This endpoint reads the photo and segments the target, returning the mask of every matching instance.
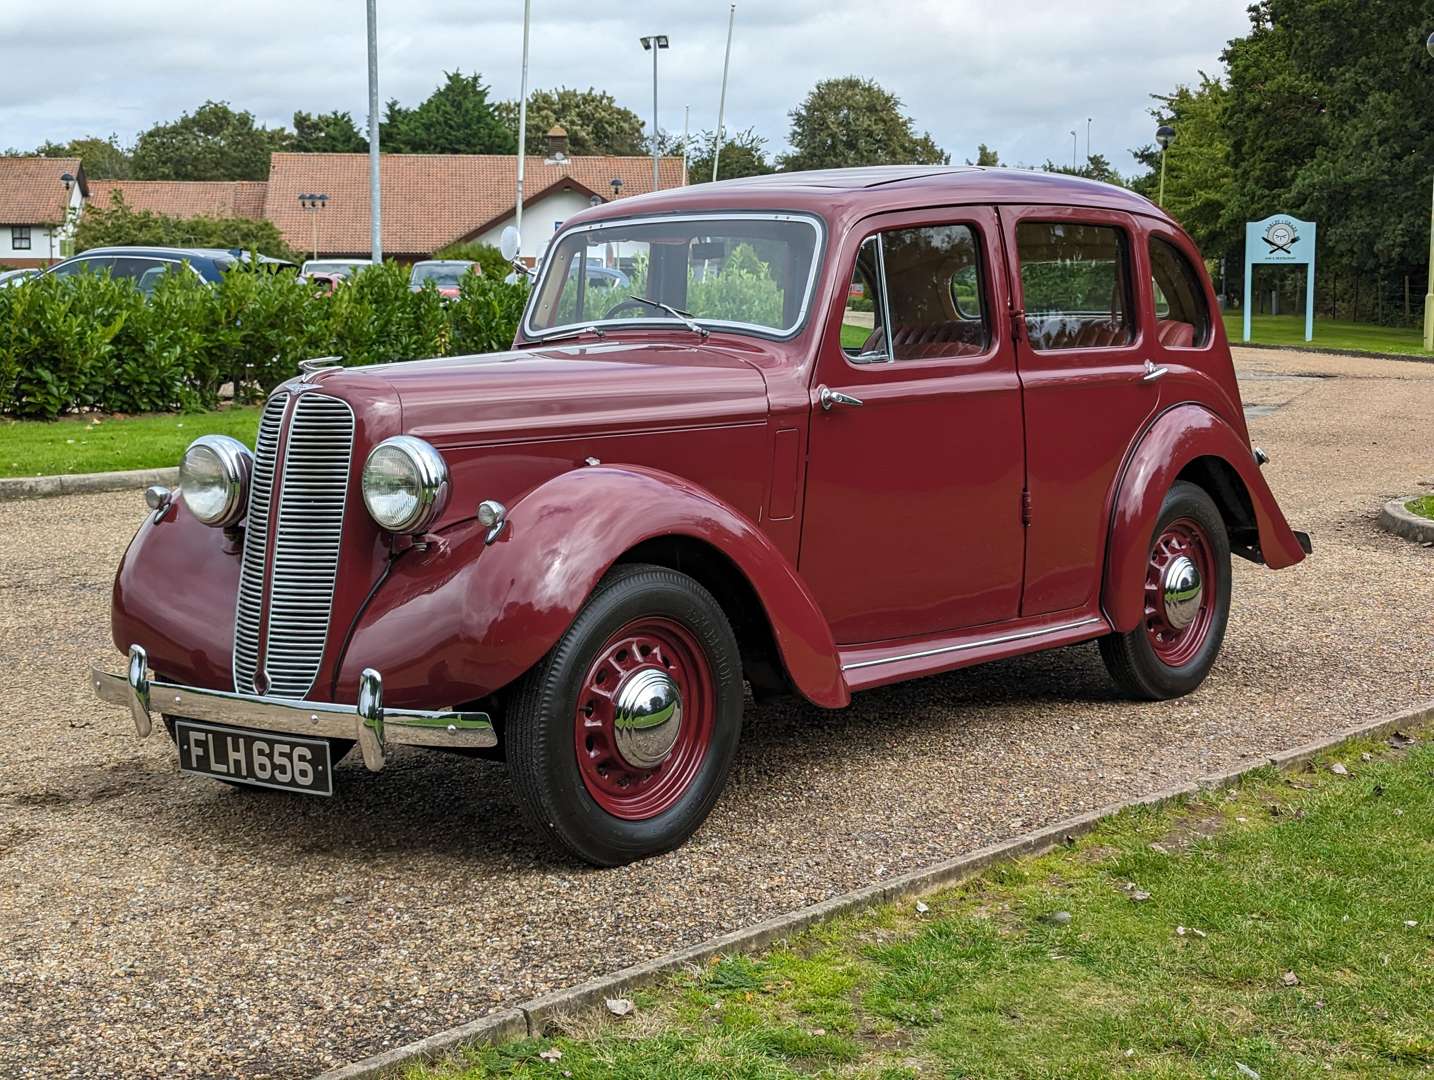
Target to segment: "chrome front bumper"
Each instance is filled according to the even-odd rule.
[[[381,675],[371,668],[362,671],[357,705],[292,700],[258,696],[179,685],[149,678],[146,652],[140,645],[131,645],[126,676],[90,668],[90,680],[98,698],[109,703],[130,708],[139,738],[146,738],[152,730],[152,712],[258,731],[357,740],[366,766],[375,773],[384,767],[386,746],[400,744],[433,747],[483,748],[496,746],[497,740],[489,715],[481,712],[437,711],[383,708]]]

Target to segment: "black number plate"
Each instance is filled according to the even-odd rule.
[[[176,719],[175,732],[181,771],[242,783],[325,796],[333,794],[330,746],[326,740],[254,732]]]

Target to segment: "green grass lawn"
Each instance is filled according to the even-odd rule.
[[[98,415],[49,421],[0,421],[0,476],[9,477],[97,472],[175,466],[187,445],[201,434],[228,434],[253,446],[258,420],[259,408],[238,408],[198,414],[160,414],[120,417]]]
[[[1003,865],[952,891],[823,924],[763,955],[726,957],[635,997],[634,1011],[620,1021],[602,1011],[565,1022],[563,1035],[468,1051],[461,1062],[409,1071],[416,1078],[783,1078],[787,1077],[1162,1078],[1428,1077],[1434,1064],[1434,908],[1434,742],[1401,749],[1371,742],[1346,747],[1312,771],[1291,775],[1263,769],[1231,793],[1213,793],[1179,808],[1128,811],[1059,853]]]
[[[1421,328],[1392,327],[1315,318],[1313,340],[1307,344],[1304,340],[1304,315],[1257,315],[1252,317],[1252,344],[1294,345],[1320,348],[1418,355],[1434,357],[1423,350]],[[1227,335],[1232,345],[1242,344],[1243,322],[1241,312],[1236,311],[1223,314]]]
[[[1405,505],[1410,512],[1427,518],[1434,519],[1434,495],[1427,495],[1408,501]]]
[[[841,328],[841,344],[843,348],[852,348],[861,349],[872,332],[871,328],[844,323]]]

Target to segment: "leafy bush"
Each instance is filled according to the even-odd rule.
[[[285,243],[279,230],[272,221],[233,217],[211,218],[207,217],[177,218],[145,210],[138,211],[130,207],[116,191],[108,208],[92,204],[86,208],[75,227],[74,240],[76,253],[95,247],[118,245],[233,248],[252,251],[298,263],[303,258]]]
[[[165,274],[148,300],[130,281],[101,275],[43,276],[16,287],[0,289],[0,414],[48,420],[76,410],[143,412],[213,408],[225,383],[233,384],[238,399],[255,399],[295,373],[300,359],[335,354],[347,365],[376,364],[425,357],[501,350],[511,346],[527,293],[524,285],[476,275],[465,277],[458,299],[444,301],[433,288],[410,291],[406,267],[388,262],[358,274],[352,283],[325,295],[298,284],[292,275],[233,270],[212,286],[189,274]]]

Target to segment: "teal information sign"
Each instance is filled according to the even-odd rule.
[[[1315,267],[1316,223],[1299,220],[1289,215],[1277,214],[1260,221],[1247,223],[1245,247],[1243,340],[1251,340],[1251,298],[1254,264],[1307,265],[1305,341],[1312,340]]]

